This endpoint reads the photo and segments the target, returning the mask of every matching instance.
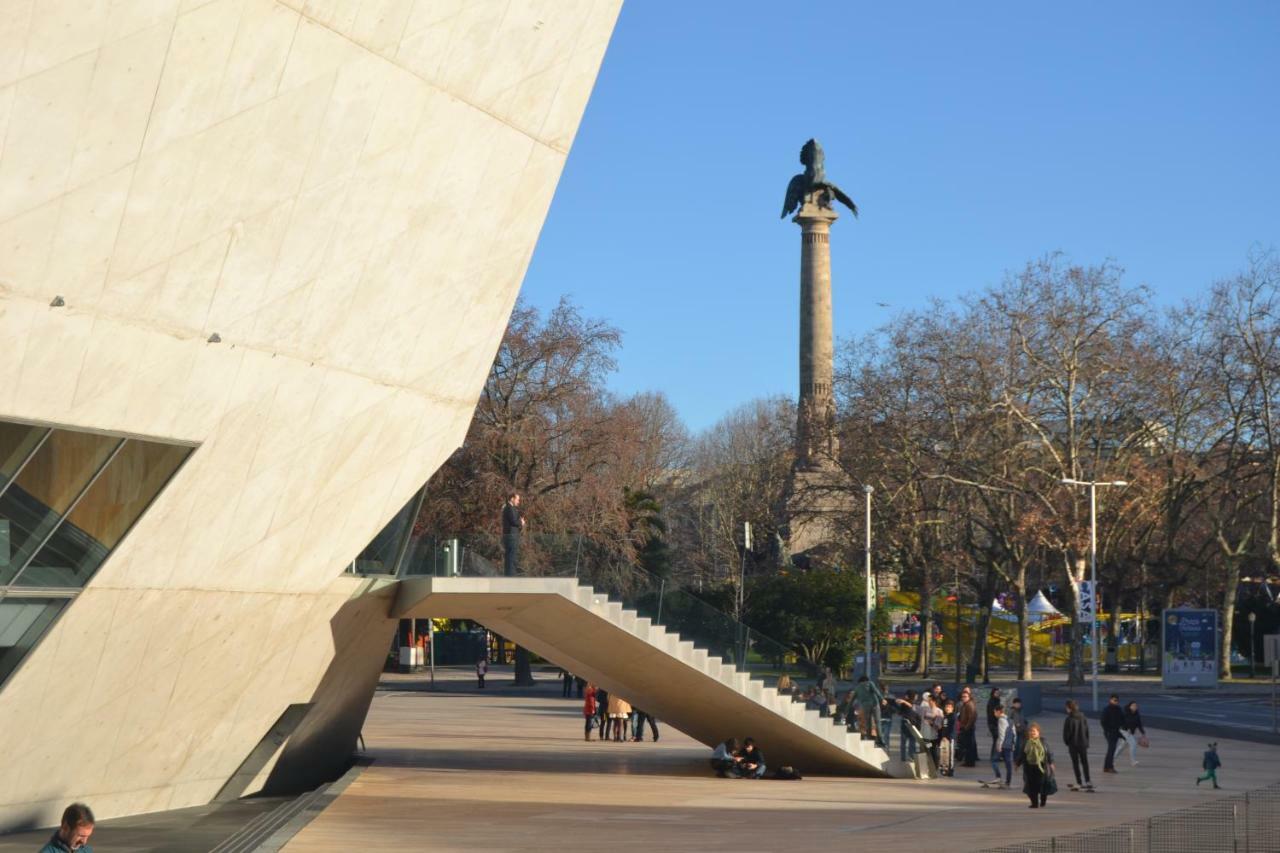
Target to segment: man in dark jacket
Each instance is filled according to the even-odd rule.
[[[1000,747],[997,736],[998,723],[995,713],[995,708],[1003,705],[1000,688],[996,687],[991,689],[991,693],[986,706],[986,720],[988,729],[992,739],[992,758],[996,755]]]
[[[1089,740],[1089,732],[1087,719],[1074,700],[1067,700],[1066,705],[1066,718],[1064,723],[1063,738],[1071,759],[1077,787],[1088,789],[1092,788],[1087,755]]]
[[[958,756],[960,765],[966,767],[975,767],[978,757],[977,752],[976,731],[977,709],[970,690],[966,687],[961,690],[960,697],[960,703],[957,709],[957,738]]]
[[[509,577],[517,575],[519,571],[519,555],[520,537],[526,524],[520,510],[521,496],[514,492],[509,495],[502,512],[502,531],[504,554],[504,575]]]
[[[1112,694],[1109,698],[1108,704],[1104,709],[1101,716],[1101,725],[1107,744],[1104,766],[1104,773],[1117,773],[1114,764],[1115,753],[1124,723],[1124,713],[1118,695]]]

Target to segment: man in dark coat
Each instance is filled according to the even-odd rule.
[[[1087,755],[1089,740],[1089,732],[1087,719],[1074,700],[1067,700],[1066,705],[1066,717],[1064,723],[1063,738],[1071,759],[1077,787],[1092,789]]]
[[[1101,725],[1107,744],[1104,766],[1104,773],[1117,773],[1114,764],[1115,753],[1124,723],[1124,713],[1118,695],[1112,694],[1109,698],[1108,705],[1103,710],[1101,717]]]
[[[525,525],[525,521],[520,511],[521,496],[513,492],[509,496],[504,506],[502,514],[502,530],[504,553],[504,575],[508,577],[517,576],[519,569],[519,555],[520,537]]]

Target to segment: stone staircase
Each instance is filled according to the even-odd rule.
[[[798,702],[689,640],[573,578],[489,577],[410,577],[399,580],[392,617],[469,618],[615,694],[710,747],[730,736],[756,738],[770,766],[792,765],[801,772],[885,777],[914,777],[914,768]]]

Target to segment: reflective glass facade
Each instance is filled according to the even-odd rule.
[[[4,681],[109,555],[190,454],[192,447],[44,426],[0,421],[0,684]]]

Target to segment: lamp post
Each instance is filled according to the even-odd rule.
[[[870,484],[862,486],[865,496],[865,622],[864,649],[865,673],[869,680],[875,680],[872,676],[872,643],[871,634],[872,612],[871,549],[871,507],[873,488]]]
[[[1255,676],[1256,635],[1255,631],[1257,615],[1256,612],[1250,612],[1247,617],[1249,624],[1249,631],[1250,653],[1249,657],[1250,669],[1250,677],[1252,680]]]
[[[1065,485],[1084,486],[1089,487],[1090,505],[1090,549],[1092,606],[1090,631],[1092,651],[1091,660],[1092,692],[1092,708],[1095,713],[1099,710],[1098,662],[1099,654],[1098,619],[1097,552],[1096,521],[1096,490],[1098,486],[1124,487],[1129,484],[1125,481],[1083,481],[1064,477],[1060,482]]]

